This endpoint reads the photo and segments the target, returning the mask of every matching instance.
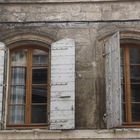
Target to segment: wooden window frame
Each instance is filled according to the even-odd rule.
[[[25,113],[25,124],[9,124],[8,122],[9,117],[9,113],[7,113],[7,123],[6,127],[9,129],[15,128],[19,129],[28,128],[48,128],[49,116],[48,114],[50,109],[50,49],[49,47],[45,47],[34,45],[27,45],[23,46],[20,46],[9,49],[10,54],[9,59],[9,61],[11,57],[11,53],[14,51],[17,51],[22,49],[26,49],[28,50],[27,57],[27,64],[28,78],[26,78],[26,98],[25,105],[26,109],[28,108],[27,112],[26,110]],[[31,121],[31,107],[32,103],[31,101],[32,97],[31,97],[32,77],[32,57],[33,49],[39,49],[48,52],[48,56],[49,62],[48,60],[48,65],[45,66],[48,67],[48,72],[47,76],[48,76],[46,87],[48,92],[47,95],[47,103],[45,103],[47,107],[47,119],[47,123],[36,123],[32,124]],[[9,76],[10,78],[8,80],[9,85],[10,85],[11,79],[11,60],[9,64],[10,66],[8,70],[9,72]],[[9,110],[10,93],[9,91],[8,95],[7,110]],[[10,92],[10,87],[8,87],[9,89]],[[31,61],[28,61],[29,60]]]
[[[140,46],[138,44],[134,44],[128,43],[130,44],[121,44],[121,48],[125,49],[124,50],[124,61],[123,59],[124,65],[124,83],[125,81],[124,85],[125,93],[124,91],[125,101],[125,117],[126,121],[124,122],[123,123],[121,127],[131,128],[140,127],[140,122],[133,122],[132,119],[132,108],[131,93],[131,86],[130,71],[130,56],[129,49],[134,47],[137,48],[135,47],[139,48],[138,47],[140,48]]]

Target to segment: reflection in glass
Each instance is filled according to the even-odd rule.
[[[36,49],[34,49],[33,52],[33,65],[44,65],[48,64],[48,52],[42,50]]]
[[[135,47],[131,48],[130,49],[129,53],[130,51],[130,63],[133,64],[140,64],[140,48],[136,47],[138,48],[133,48]]]
[[[35,68],[37,69],[33,69],[32,72],[33,75],[32,80],[32,84],[46,84],[47,82],[47,69],[45,68]]]
[[[10,113],[9,111],[9,124],[24,124],[25,120],[25,110],[24,106],[10,106],[9,109]]]
[[[18,51],[12,52],[11,57],[11,65],[14,66],[26,66],[27,59],[26,61],[27,57],[27,50],[25,49],[23,49]]]
[[[135,122],[140,122],[140,104],[132,104],[132,121]]]
[[[32,87],[32,103],[46,103],[47,101],[47,89],[46,88],[38,87]]]
[[[46,105],[32,105],[32,114],[31,112],[32,116],[31,121],[33,123],[46,123],[47,121],[47,109]]]

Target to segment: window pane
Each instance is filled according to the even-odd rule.
[[[31,122],[34,123],[46,123],[47,121],[47,109],[46,105],[32,105],[32,117]]]
[[[12,86],[11,88],[10,101],[11,104],[24,104],[25,102],[25,87],[23,86]]]
[[[122,121],[125,122],[126,122],[126,113],[125,108],[125,104],[122,104]]]
[[[121,59],[121,65],[124,64],[124,48],[120,48],[121,57],[120,55]]]
[[[48,52],[42,50],[36,49],[34,49],[33,52],[33,65],[44,65],[48,64]]]
[[[26,66],[27,59],[26,61],[27,57],[27,50],[25,49],[21,49],[23,50],[13,52],[11,55],[11,65],[14,66]]]
[[[121,89],[122,101],[125,102],[125,85],[123,83],[121,86]]]
[[[46,103],[47,101],[47,89],[42,87],[32,87],[32,103]]]
[[[140,122],[140,104],[132,104],[132,121],[135,122]]]
[[[11,77],[12,77],[11,81],[11,85],[25,85],[26,79],[26,69],[23,67],[12,67],[11,70]]]
[[[48,72],[46,68],[36,68],[32,70],[33,77],[32,78],[32,84],[46,84],[47,82],[47,74]]]
[[[132,66],[130,67],[131,71],[131,81],[132,83],[139,82],[140,84],[140,66]]]
[[[138,84],[133,84],[135,85],[131,85],[131,92],[132,98],[132,102],[140,102],[140,85]]]
[[[9,109],[9,116],[10,114],[9,119],[9,124],[24,124],[25,120],[25,110],[24,106],[10,106]]]
[[[140,64],[140,48],[136,47],[138,48],[130,48],[129,53],[130,51],[130,63],[133,64]]]

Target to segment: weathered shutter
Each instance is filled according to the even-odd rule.
[[[3,124],[2,112],[3,108],[2,104],[3,102],[3,94],[5,87],[4,89],[5,85],[4,75],[5,69],[4,70],[5,66],[5,55],[6,53],[5,52],[6,48],[4,43],[0,42],[0,124],[1,122],[0,127],[2,130]]]
[[[73,39],[70,39],[66,38],[68,39],[63,39],[56,42],[52,44],[51,49],[51,92],[50,119],[50,129],[73,129],[75,126],[75,43]]]
[[[121,82],[120,65],[120,43],[119,32],[118,32],[113,35],[109,39],[105,44],[105,63],[106,81],[106,106],[107,128],[111,128],[119,126],[122,124],[121,107]]]

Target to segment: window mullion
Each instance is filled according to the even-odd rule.
[[[26,82],[26,124],[30,124],[31,122],[31,92],[32,86],[31,88],[32,82],[31,84],[32,78],[32,48],[30,48],[28,49],[27,62],[27,67]]]
[[[123,49],[125,50],[124,53],[124,60],[125,68],[124,66],[125,78],[125,92],[126,106],[126,119],[128,123],[132,123],[132,117],[131,102],[131,89],[130,74],[130,62],[129,49],[130,48],[126,47]]]

